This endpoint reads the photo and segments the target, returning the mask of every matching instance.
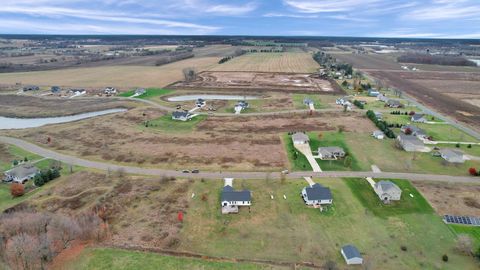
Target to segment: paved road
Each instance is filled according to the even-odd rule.
[[[127,173],[133,174],[157,176],[165,176],[213,179],[221,179],[226,177],[230,177],[240,179],[265,179],[268,177],[272,179],[279,179],[281,176],[281,172],[203,172],[196,174],[185,174],[179,171],[161,169],[143,168],[139,167],[118,165],[84,159],[59,153],[19,139],[15,138],[0,136],[0,142],[14,145],[33,153],[49,158],[55,159],[71,165],[75,165],[102,170],[109,170],[111,171],[122,170]],[[476,177],[462,176],[454,176],[427,174],[405,173],[379,172],[375,173],[370,171],[363,172],[353,171],[340,171],[314,172],[309,171],[305,172],[293,172],[287,175],[287,178],[294,179],[301,179],[308,176],[315,177],[327,177],[331,178],[352,177],[366,177],[407,179],[419,181],[456,182],[461,183],[473,183],[480,184],[480,178]]]

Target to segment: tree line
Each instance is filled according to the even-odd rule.
[[[476,63],[465,58],[458,56],[437,55],[423,54],[406,54],[398,57],[397,61],[401,63],[405,63],[428,64],[441,65],[460,66],[477,66]]]
[[[389,127],[388,123],[387,122],[382,120],[378,120],[375,114],[372,110],[368,110],[366,114],[369,119],[385,134],[388,138],[392,138],[392,139],[396,137],[394,133]]]

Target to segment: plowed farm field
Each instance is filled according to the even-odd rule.
[[[311,54],[304,52],[287,52],[283,53],[249,53],[235,58],[215,67],[211,70],[218,71],[241,71],[264,72],[278,72],[301,73],[311,73],[318,70],[319,66],[313,59]]]

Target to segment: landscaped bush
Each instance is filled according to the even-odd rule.
[[[354,105],[361,109],[364,109],[364,104],[363,104],[359,101],[358,100],[354,100],[353,103]]]
[[[448,262],[449,259],[447,254],[445,254],[442,256],[442,260],[445,262]]]
[[[60,172],[58,168],[50,168],[52,169],[43,170],[39,173],[35,175],[34,180],[35,187],[36,186],[41,186],[56,178],[60,177]]]
[[[394,138],[396,137],[394,133],[389,127],[388,123],[382,120],[378,120],[375,114],[372,110],[368,110],[366,114],[369,119],[373,122],[374,122],[377,127],[383,132],[384,132],[387,137],[390,138]]]

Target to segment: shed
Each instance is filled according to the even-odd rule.
[[[341,253],[345,260],[348,265],[354,265],[363,264],[363,259],[360,253],[356,247],[352,245],[346,245],[341,248]]]

